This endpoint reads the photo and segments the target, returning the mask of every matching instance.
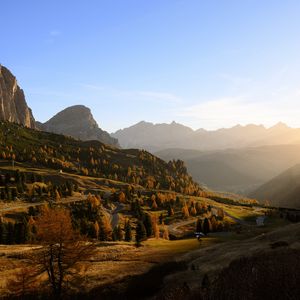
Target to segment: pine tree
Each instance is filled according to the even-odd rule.
[[[162,224],[163,222],[163,214],[160,214],[159,219],[159,223]]]
[[[11,245],[15,243],[15,230],[14,226],[15,227],[13,223],[12,222],[8,222],[7,227],[7,234],[6,243],[9,245]]]
[[[139,246],[140,246],[142,241],[146,240],[147,234],[145,227],[143,223],[144,222],[138,221],[136,229],[136,245]]]
[[[202,222],[200,218],[198,218],[196,224],[196,231],[197,233],[202,232]]]
[[[3,222],[2,221],[1,219],[0,226],[0,244],[6,244],[7,238],[7,224]]]
[[[124,230],[125,232],[125,241],[130,242],[132,239],[132,235],[131,226],[129,220],[125,222]]]
[[[210,231],[210,227],[209,220],[206,218],[205,217],[203,224],[203,232],[206,236]]]
[[[113,241],[117,241],[118,239],[118,229],[116,225],[113,229],[112,236]]]
[[[151,231],[153,230],[152,227],[152,222],[151,218],[149,214],[145,214],[143,224],[144,222],[145,230],[146,228],[147,237],[150,237],[151,236],[153,232]]]
[[[118,225],[117,228],[117,240],[122,241],[124,239],[124,235],[122,229],[120,225]]]

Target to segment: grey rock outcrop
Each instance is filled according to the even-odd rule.
[[[35,121],[31,109],[27,105],[25,98],[24,92],[19,86],[17,82],[16,77],[5,67],[0,64],[0,120],[12,122],[24,125],[25,127],[35,128]]]

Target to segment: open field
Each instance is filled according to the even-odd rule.
[[[204,248],[218,242],[218,238],[208,238],[200,244],[196,239],[189,239],[173,241],[150,239],[143,243],[143,246],[138,248],[133,243],[121,242],[101,242],[97,244],[97,249],[96,253],[91,260],[81,263],[80,273],[83,279],[81,289],[83,288],[88,291],[96,287],[110,285],[116,283],[125,283],[132,276],[143,274],[150,270],[153,266],[170,261],[173,261],[185,253],[202,248]],[[1,295],[7,294],[8,290],[7,284],[11,278],[12,280],[16,272],[26,265],[26,261],[21,257],[29,251],[40,246],[30,245],[0,245],[0,263],[1,267],[0,278],[0,291]]]

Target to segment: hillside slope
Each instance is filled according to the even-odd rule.
[[[270,146],[235,149],[231,149],[220,151],[201,151],[177,149],[169,149],[164,151],[156,152],[155,154],[165,160],[176,159],[180,159],[186,162],[188,170],[196,181],[206,184],[210,188],[232,192],[247,194],[272,178],[278,175],[282,172],[300,162],[300,145],[278,145],[274,146]]]
[[[188,194],[196,194],[201,190],[198,184],[193,181],[182,161],[173,161],[168,163],[145,151],[133,149],[129,150],[123,150],[109,146],[98,141],[87,141],[83,142],[66,136],[34,130],[3,121],[0,125],[0,158],[6,160],[11,160],[28,163],[33,166],[41,166],[52,169],[59,170],[63,170],[67,172],[111,179],[126,182],[143,186],[147,188],[168,189]]]
[[[269,201],[272,206],[281,207],[295,208],[300,209],[300,164],[297,164],[261,186],[257,190],[250,194],[250,196],[262,201]]]

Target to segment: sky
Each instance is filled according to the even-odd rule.
[[[17,78],[36,119],[44,122],[61,110],[71,105],[82,104],[90,107],[100,127],[110,132],[130,126],[142,120],[157,123],[179,122],[195,129],[201,128],[212,129],[250,123],[271,126],[280,121],[294,127],[300,127],[300,1],[284,0],[150,0],[47,0],[22,0],[8,1],[0,0],[1,15],[0,38],[0,63],[10,69]]]

